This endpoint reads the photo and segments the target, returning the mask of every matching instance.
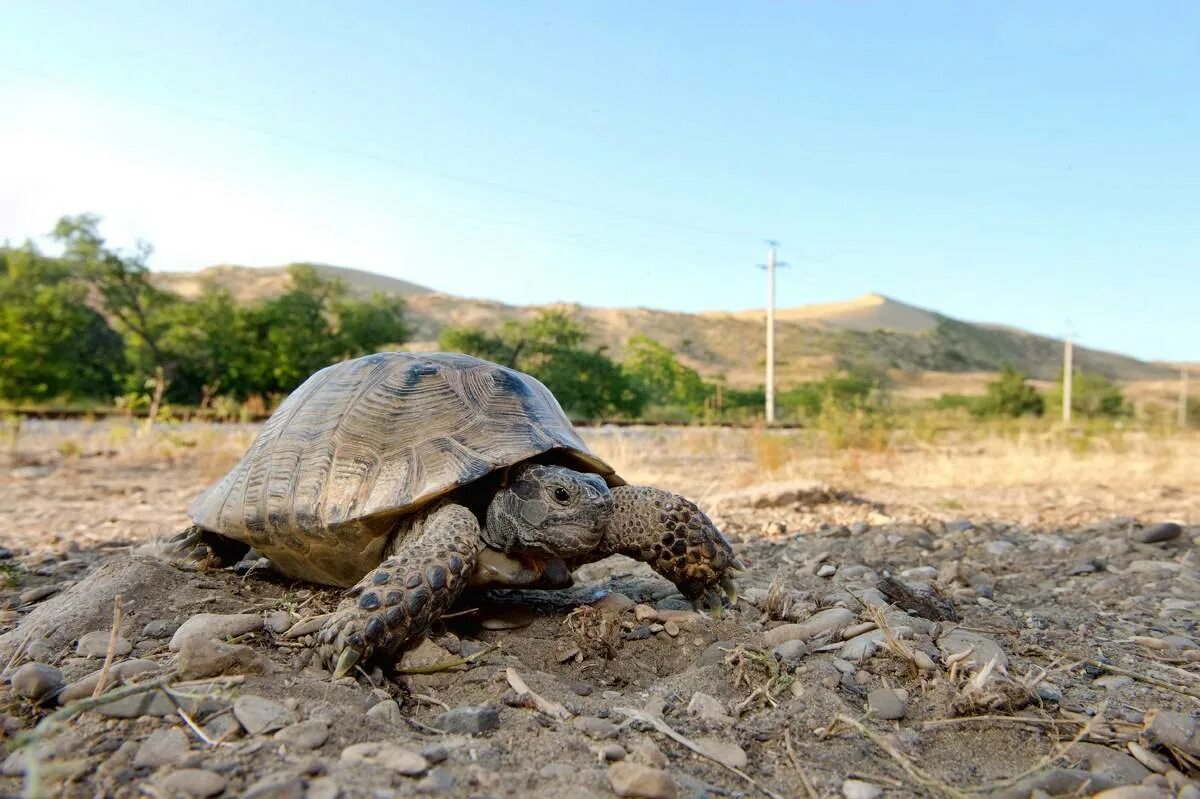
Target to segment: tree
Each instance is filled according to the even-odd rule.
[[[1072,413],[1084,418],[1117,417],[1128,415],[1130,411],[1120,389],[1113,381],[1101,374],[1076,371],[1072,377]],[[1047,400],[1051,407],[1062,407],[1063,380],[1060,372],[1058,383],[1054,389],[1049,392]]]
[[[1028,384],[1026,375],[1005,363],[998,378],[988,383],[986,389],[986,394],[972,405],[972,413],[978,416],[995,416],[1018,417],[1026,415],[1040,416],[1044,413],[1045,401],[1043,397],[1032,385]]]
[[[338,299],[332,303],[337,334],[343,350],[343,357],[347,358],[375,351],[386,345],[399,345],[407,339],[410,333],[405,317],[406,304],[402,298],[375,292],[369,300]]]
[[[21,248],[0,250],[0,397],[9,400],[44,400],[58,398],[109,397],[116,391],[115,366],[122,362],[122,341],[101,316],[86,305],[87,286],[76,278],[66,265],[40,255],[30,243]]]
[[[644,336],[635,336],[628,340],[622,368],[628,376],[642,387],[647,402],[651,404],[679,406],[694,414],[702,412],[706,400],[714,391],[713,387],[705,383],[699,373],[679,362],[674,352],[660,343]]]

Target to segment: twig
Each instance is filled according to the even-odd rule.
[[[479,613],[479,608],[469,608],[462,610],[444,614],[440,616],[440,620],[446,620]]]
[[[484,649],[466,656],[425,666],[398,667],[394,670],[400,674],[430,674],[437,673],[468,665],[498,649],[498,645],[492,645]]]
[[[183,709],[176,702],[176,712],[190,729],[205,743],[212,747],[218,746],[221,743],[209,737]]]
[[[99,697],[107,686],[108,678],[115,652],[122,612],[122,593],[117,593],[114,598],[113,621],[105,658],[98,681],[91,697]]]
[[[1065,755],[1089,734],[1094,724],[1098,723],[1104,718],[1106,706],[1101,706],[1094,717],[1086,722],[1079,731],[1065,746],[1061,745],[1046,755],[1025,771],[1011,777],[995,781],[973,788],[971,793],[986,793],[1013,785],[1047,767],[1052,763]]]
[[[1086,726],[1088,721],[1069,719],[1048,719],[1036,717],[1020,716],[986,715],[976,715],[932,720],[923,722],[921,726],[925,729],[977,722],[1020,723],[1049,726],[1068,725]]]
[[[1122,668],[1102,661],[1083,658],[1080,662],[1118,674],[1131,677],[1136,680],[1161,689],[1184,695],[1200,700],[1200,690],[1180,686],[1165,682],[1131,670]]]
[[[2,675],[7,676],[10,671],[19,660],[23,654],[32,636],[32,632],[27,632],[20,644],[10,658],[3,671]]]
[[[783,799],[783,797],[758,782],[746,773],[715,758],[706,752],[695,742],[679,733],[659,718],[655,717],[636,709],[619,707],[613,709],[637,721],[640,721],[653,727],[661,733],[669,737],[701,757],[717,764],[740,777],[760,791],[773,799]]]
[[[574,715],[566,707],[559,703],[545,698],[533,691],[519,674],[509,666],[506,670],[506,678],[508,683],[519,696],[528,696],[538,710],[555,719],[561,721],[569,719]]]
[[[447,711],[451,711],[451,707],[446,703],[432,696],[415,693],[409,693],[412,698],[442,707]]]
[[[15,737],[12,749],[17,749],[37,741],[58,723],[68,720],[81,712],[126,698],[126,697],[161,689],[166,686],[175,675],[173,673],[145,683],[135,684],[110,691],[97,697],[86,697],[67,704],[44,718],[31,730]]]
[[[784,734],[784,740],[787,754],[790,761],[797,772],[809,799],[819,799],[819,795],[805,770],[800,764],[798,759],[794,751],[790,736],[790,729],[785,727]]]
[[[909,777],[931,792],[957,799],[967,799],[968,794],[931,776],[915,765],[910,759],[900,752],[887,740],[869,729],[858,721],[847,716],[839,714],[834,720],[854,729],[892,758]]]

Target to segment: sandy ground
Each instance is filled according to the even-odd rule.
[[[720,524],[749,568],[739,581],[742,600],[717,617],[692,613],[670,585],[642,565],[616,557],[584,568],[569,591],[469,594],[405,665],[471,661],[429,674],[384,675],[377,670],[335,683],[314,661],[301,621],[337,606],[337,591],[282,579],[258,562],[227,571],[187,572],[140,549],[186,525],[186,503],[233,464],[254,435],[254,427],[175,426],[147,432],[121,422],[26,424],[0,477],[0,661],[5,667],[3,795],[331,797],[414,795],[525,797],[594,796],[848,796],[1084,795],[1117,785],[1138,785],[1117,796],[1195,796],[1200,737],[1194,734],[1200,691],[1200,565],[1200,440],[1129,435],[1081,444],[1041,437],[943,443],[901,442],[879,452],[825,451],[801,434],[727,430],[593,429],[582,435],[630,481],[652,483],[694,497]],[[199,613],[240,615],[242,627],[215,633],[184,653],[170,645],[176,628]],[[112,651],[106,692],[88,709],[96,673]],[[887,593],[889,576],[909,593]],[[119,638],[109,639],[117,605]]]

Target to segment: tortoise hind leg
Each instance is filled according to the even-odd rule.
[[[166,541],[166,551],[170,557],[183,562],[198,565],[204,568],[225,568],[238,562],[249,551],[250,545],[195,525],[192,525]]]
[[[389,556],[350,590],[351,598],[346,599],[318,634],[320,656],[333,671],[335,679],[345,675],[358,663],[378,656],[389,658],[408,642],[424,634],[432,623],[450,607],[466,585],[482,545],[477,518],[466,508],[452,503],[443,503],[414,518],[408,527],[397,531]]]

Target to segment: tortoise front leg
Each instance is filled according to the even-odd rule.
[[[743,568],[728,542],[708,517],[690,500],[660,489],[644,486],[622,486],[612,489],[614,512],[597,549],[575,560],[572,566],[597,560],[612,554],[621,554],[646,563],[677,586],[682,594],[695,602],[720,608],[721,592],[736,602],[736,591],[731,574]]]
[[[353,596],[344,601],[338,611],[322,629],[318,637],[322,660],[333,670],[335,679],[345,675],[357,664],[379,656],[392,657],[408,642],[424,634],[432,623],[450,607],[461,592],[474,569],[481,543],[478,521],[466,507],[446,502],[414,518],[409,529],[398,531],[389,556],[349,591]]]

